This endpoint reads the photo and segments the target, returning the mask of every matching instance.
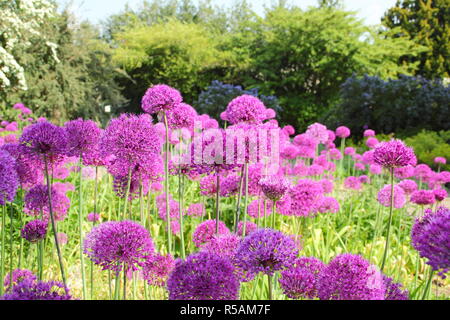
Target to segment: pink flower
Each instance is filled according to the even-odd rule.
[[[351,133],[350,129],[344,126],[341,126],[336,129],[336,136],[340,138],[345,138],[349,137]]]

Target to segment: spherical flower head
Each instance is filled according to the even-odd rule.
[[[327,127],[319,123],[314,123],[307,128],[306,134],[316,139],[317,143],[323,143],[327,142],[329,138],[328,134]]]
[[[323,166],[315,164],[312,164],[308,169],[307,175],[310,176],[314,177],[315,176],[320,176],[324,173],[325,169]]]
[[[378,139],[374,138],[376,137],[371,137],[369,138],[368,138],[366,142],[366,146],[371,149],[375,148],[375,146],[379,143]]]
[[[266,108],[264,104],[257,98],[253,96],[249,95],[242,95],[232,100],[228,105],[226,109],[226,117],[228,121],[232,124],[236,124],[242,122],[256,123],[260,123],[266,119]]]
[[[428,165],[424,164],[418,164],[414,169],[414,175],[417,179],[422,180],[426,179],[427,177],[431,175],[433,171],[432,170]]]
[[[328,151],[330,158],[330,159],[334,160],[338,160],[342,159],[343,155],[341,153],[339,149],[335,148],[332,148],[328,150]]]
[[[384,167],[390,168],[403,167],[409,165],[414,165],[417,160],[412,148],[406,146],[402,141],[397,139],[394,139],[388,142],[381,142],[374,148],[373,159],[375,163]]]
[[[6,289],[6,291],[8,291],[21,282],[27,280],[35,281],[37,278],[33,273],[33,272],[27,269],[16,269],[12,271],[12,283],[10,283],[11,279],[11,274],[7,274],[4,279],[4,286]]]
[[[415,190],[411,195],[410,201],[413,203],[420,205],[430,205],[435,203],[435,196],[432,190]]]
[[[13,287],[12,290],[3,296],[0,297],[0,300],[71,300],[72,298],[67,288],[65,288],[64,284],[59,282],[53,281],[46,282],[42,281],[37,281],[30,279],[25,279]]]
[[[96,222],[100,221],[100,215],[97,213],[92,212],[87,215],[87,220],[90,222]]]
[[[203,203],[192,203],[187,210],[187,215],[189,216],[200,217],[204,216],[206,212],[205,207]]]
[[[312,149],[315,153],[315,150],[317,147],[319,143],[318,142],[315,138],[309,135],[305,134],[301,134],[294,137],[293,142],[296,145],[300,147],[303,147],[307,149]]]
[[[48,220],[50,217],[49,201],[48,192],[48,188],[46,185],[42,185],[38,184],[31,188],[25,196],[24,200],[25,204],[24,212],[29,215],[33,216],[37,216],[42,213],[44,216],[44,220]],[[53,186],[51,188],[51,196],[52,206],[54,218],[57,221],[62,221],[66,217],[68,210],[70,206],[70,200],[65,194],[60,192]]]
[[[354,164],[355,169],[359,171],[365,171],[365,165],[362,163],[357,162],[357,163]]]
[[[247,236],[258,229],[258,225],[250,221],[246,221],[245,224],[245,235],[243,235],[244,230],[244,223],[245,222],[241,221],[238,223],[238,227],[237,234],[240,236],[245,237]]]
[[[383,300],[409,300],[409,294],[407,289],[403,290],[402,288],[402,284],[400,283],[395,283],[392,278],[388,277],[385,275],[383,275],[383,279],[386,289],[385,299]]]
[[[391,185],[385,185],[378,193],[378,202],[382,205],[386,207],[390,207],[391,205]],[[404,189],[398,186],[399,185],[394,185],[394,207],[398,209],[403,207],[406,203],[406,199]]]
[[[344,186],[349,189],[357,190],[361,190],[362,186],[362,183],[358,177],[350,176],[344,180]]]
[[[0,205],[4,205],[8,201],[10,202],[14,200],[19,184],[19,177],[16,170],[16,162],[14,158],[6,151],[0,149]]]
[[[344,154],[347,155],[353,155],[357,152],[356,151],[353,147],[346,147],[344,150]]]
[[[103,154],[110,154],[116,157],[117,165],[113,167],[117,169],[113,174],[121,176],[127,176],[129,168],[141,163],[150,162],[154,162],[161,152],[162,140],[153,124],[150,116],[145,114],[139,116],[123,114],[118,118],[113,119],[103,133],[100,142],[100,149]]]
[[[291,186],[288,180],[282,176],[278,175],[273,175],[262,179],[259,182],[262,191],[267,198],[273,201],[278,201],[290,190]]]
[[[184,261],[179,259],[176,262],[175,268],[169,277],[167,284],[170,300],[233,300],[238,299],[240,284],[233,265],[229,260],[212,253],[206,252],[200,252],[191,255]]]
[[[172,199],[170,199],[169,202],[169,214],[172,221],[178,219],[179,219],[180,209],[180,203]],[[165,199],[165,195],[164,193],[164,197],[158,197],[165,200],[157,204],[159,217],[163,220],[167,221],[166,203]]]
[[[363,137],[374,137],[376,135],[374,130],[368,129],[366,130],[365,130],[363,135],[365,136]]]
[[[317,281],[319,274],[325,269],[325,263],[314,257],[301,257],[296,259],[293,265],[289,268],[281,272],[281,276],[279,280],[280,285],[285,295],[292,299],[298,299],[302,298],[313,299],[317,297]]]
[[[287,126],[284,126],[282,130],[289,136],[293,135],[295,133],[295,129],[294,127],[290,125],[285,125]]]
[[[230,174],[220,180],[220,196],[223,197],[229,197],[235,195],[239,192],[240,180],[241,180],[240,176],[239,176],[235,174]]]
[[[445,166],[446,162],[446,158],[442,157],[436,157],[435,159],[434,157],[434,162],[437,164],[444,164]]]
[[[370,177],[366,175],[361,175],[363,176],[359,176],[359,180],[363,183],[370,184],[371,182],[371,181]]]
[[[407,165],[407,166],[399,168],[395,168],[394,171],[394,176],[399,179],[407,179],[414,176],[415,169],[414,168],[412,165]]]
[[[167,113],[167,118],[170,129],[176,129],[187,128],[193,130],[194,126],[194,122],[197,116],[197,113],[193,107],[185,103],[178,104]]]
[[[182,97],[179,91],[167,85],[162,84],[158,84],[151,87],[147,90],[142,99],[141,106],[144,111],[151,114],[170,111],[182,102]]]
[[[332,181],[328,179],[323,179],[319,181],[323,189],[323,193],[326,194],[328,194],[332,192],[334,188],[334,185]]]
[[[44,155],[52,161],[59,161],[66,155],[68,148],[68,139],[66,131],[64,129],[46,121],[40,121],[25,128],[19,140],[20,144],[22,145],[30,152],[37,155]]]
[[[272,214],[273,202],[271,201],[263,201],[265,200],[261,198],[253,200],[248,206],[247,209],[247,214],[251,217],[257,219],[261,218],[265,216],[269,216]]]
[[[307,179],[303,179],[298,181],[297,185],[290,189],[291,205],[291,211],[293,215],[298,216],[311,216],[315,215],[318,203],[321,199],[324,193],[324,191],[321,183],[317,181]]]
[[[94,121],[90,120],[84,120],[80,118],[79,119],[70,121],[65,123],[64,128],[67,134],[68,141],[67,150],[67,156],[73,156],[78,157],[88,152],[96,147],[99,141],[101,130]]]
[[[317,207],[317,211],[320,213],[335,213],[339,212],[340,208],[339,202],[334,198],[332,197],[322,197],[319,201]]]
[[[218,235],[214,235],[211,240],[201,247],[201,251],[204,251],[215,254],[223,258],[226,258],[231,260],[233,259],[240,244],[241,238],[237,235],[233,233]]]
[[[216,220],[208,220],[198,225],[193,234],[192,239],[196,247],[200,247],[211,240],[216,234]],[[230,230],[226,227],[225,222],[219,221],[219,228],[217,234],[222,235],[230,234]]]
[[[436,201],[440,202],[441,201],[446,200],[444,199],[448,197],[448,194],[446,190],[442,188],[437,188],[439,189],[434,189],[433,191]]]
[[[386,289],[382,274],[378,271],[376,267],[372,265],[366,260],[360,256],[346,253],[335,257],[321,273],[318,280],[318,297],[322,300],[384,300]]]
[[[342,138],[346,138],[350,136],[351,132],[349,128],[344,126],[341,126],[337,128],[335,132],[337,137]]]
[[[125,267],[125,271],[132,270],[137,270],[146,260],[150,256],[154,253],[154,245],[148,231],[140,225],[131,221],[111,221],[100,224],[93,228],[84,241],[84,253],[96,264],[101,266],[105,270],[121,271]]]
[[[40,241],[44,239],[46,235],[48,223],[41,220],[34,220],[30,222],[29,222],[22,228],[21,233],[21,237],[32,243],[35,243]]]
[[[407,179],[403,180],[397,185],[400,187],[404,190],[405,194],[409,195],[411,194],[418,189],[417,183],[413,180]]]
[[[289,144],[284,145],[281,152],[280,153],[281,158],[290,160],[295,159],[299,154],[300,156],[300,148],[297,147],[292,144],[288,143]],[[303,156],[303,151],[302,154]]]
[[[420,256],[428,259],[427,263],[436,271],[440,271],[438,274],[445,278],[445,274],[450,268],[450,209],[445,207],[440,207],[433,213],[431,209],[427,209],[423,217],[416,219],[411,232],[411,238],[413,247],[419,252]]]
[[[166,284],[169,276],[175,267],[175,261],[173,257],[169,254],[165,255],[156,254],[155,256],[150,257],[144,262],[142,270],[143,277],[149,285],[152,285],[160,287],[164,287]]]
[[[273,275],[274,272],[282,270],[291,266],[294,262],[298,254],[298,250],[296,244],[292,238],[282,233],[282,232],[270,229],[259,229],[246,237],[242,242],[237,251],[236,257],[238,265],[244,270],[256,274],[260,272],[269,275]]]

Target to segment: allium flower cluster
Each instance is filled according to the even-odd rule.
[[[62,283],[54,281],[45,282],[43,281],[35,281],[32,279],[27,279],[20,282],[11,289],[6,295],[0,296],[0,300],[71,300],[72,298],[70,294],[66,293],[66,289],[68,291]]]
[[[259,183],[261,190],[267,198],[273,201],[277,201],[281,199],[290,189],[290,185],[289,181],[282,176],[278,175],[272,175],[274,176],[269,176],[260,180]]]
[[[413,203],[420,205],[429,205],[434,204],[435,200],[435,196],[432,190],[415,190],[411,195],[410,201]]]
[[[3,150],[0,150],[0,205],[4,205],[8,201],[13,201],[15,197],[17,189],[19,185],[19,178],[15,167],[16,163],[15,159],[7,152]]]
[[[375,266],[371,265],[369,262],[358,255],[348,254],[341,254],[333,259],[327,266],[320,275],[318,281],[318,295],[321,300],[384,300],[386,289],[382,275]]]
[[[247,236],[258,229],[258,225],[250,221],[246,221],[245,224],[245,236],[243,233],[244,222],[242,221],[241,220],[238,224],[238,227],[237,234],[242,237],[246,237]]]
[[[398,186],[402,188],[404,190],[405,194],[409,195],[411,194],[418,189],[417,183],[414,180],[406,179],[398,183]]]
[[[392,278],[388,277],[385,275],[383,275],[383,278],[386,289],[385,298],[384,300],[409,300],[409,293],[407,289],[403,290],[402,288],[402,284],[398,283],[395,283]]]
[[[427,209],[424,216],[416,220],[411,232],[411,238],[413,247],[418,251],[421,256],[428,259],[427,263],[436,271],[440,271],[440,276],[445,277],[445,273],[449,271],[450,267],[450,209],[445,207],[440,207],[433,213],[431,209]]]
[[[216,234],[216,220],[208,220],[198,225],[193,234],[192,239],[194,243],[197,247],[200,247],[211,240]],[[222,221],[219,221],[219,226],[218,235],[225,235],[230,233],[229,229],[226,226]]]
[[[292,215],[299,216],[308,216],[315,215],[318,203],[321,199],[323,195],[324,191],[321,183],[313,180],[303,179],[304,180],[299,180],[297,185],[292,188],[290,192],[291,201],[291,209]]]
[[[339,212],[340,208],[339,202],[334,198],[332,197],[322,197],[318,202],[317,207],[317,211],[320,213],[335,213]]]
[[[283,234],[282,232],[270,229],[260,229],[253,232],[244,239],[238,249],[236,254],[237,264],[244,270],[254,274],[261,272],[272,276],[274,272],[290,267],[294,262],[298,254],[298,250],[296,244],[292,238]]]
[[[358,177],[350,176],[344,180],[344,186],[349,189],[358,190],[360,190],[362,187],[362,183]]]
[[[143,278],[146,280],[149,285],[164,287],[166,284],[169,276],[175,267],[175,260],[170,254],[164,255],[157,254],[156,256],[148,258],[144,263],[142,269]]]
[[[260,123],[267,119],[266,108],[264,104],[257,98],[253,96],[249,95],[241,95],[231,101],[228,105],[224,114],[226,120],[232,124],[236,124],[242,122],[256,123]]]
[[[29,222],[22,228],[21,233],[21,237],[32,243],[34,243],[44,239],[46,235],[47,231],[48,223],[41,220],[34,220],[30,222]]]
[[[400,140],[394,139],[388,142],[383,142],[376,145],[374,149],[373,158],[375,163],[384,167],[390,168],[403,167],[409,165],[415,165],[417,161],[416,157],[412,148],[408,147]]]
[[[159,84],[153,86],[148,89],[142,99],[141,105],[143,110],[148,113],[152,114],[162,112],[170,111],[182,102],[182,97],[179,91],[169,86],[163,84]]]
[[[193,107],[185,103],[179,103],[172,109],[167,114],[168,125],[172,129],[180,129],[185,128],[193,130],[194,128],[194,123],[197,116],[197,113]]]
[[[314,138],[319,143],[323,143],[327,142],[329,137],[328,134],[327,127],[319,123],[314,123],[307,128],[306,134]]]
[[[377,199],[380,204],[386,207],[390,207],[391,205],[391,185],[385,185],[378,193]],[[394,196],[393,203],[394,207],[398,209],[403,207],[406,203],[406,199],[404,189],[397,185],[394,185]]]
[[[203,203],[193,203],[188,207],[187,212],[186,212],[188,216],[191,216],[200,217],[204,216],[206,211]]]
[[[111,270],[120,272],[124,267],[125,271],[132,270],[137,270],[139,266],[142,266],[149,256],[153,255],[154,251],[154,246],[148,231],[140,225],[131,221],[111,221],[100,224],[93,228],[84,241],[84,253],[96,264],[101,266],[105,270]]]
[[[341,126],[337,128],[335,134],[336,132],[336,136],[340,138],[345,138],[349,137],[351,133],[350,129],[344,126]]]
[[[37,216],[43,214],[43,219],[47,221],[50,216],[48,190],[47,185],[36,185],[28,191],[24,199],[25,205],[24,212],[32,216]],[[70,206],[70,200],[65,194],[60,192],[53,186],[51,188],[51,200],[54,217],[56,221],[62,221],[65,217]]]
[[[14,269],[12,273],[12,284],[10,283],[11,279],[11,274],[7,274],[4,279],[4,287],[5,287],[7,291],[18,284],[19,283],[25,280],[29,280],[34,281],[38,278],[29,270],[27,269]]]
[[[101,130],[94,121],[90,120],[84,120],[80,118],[79,119],[70,121],[65,123],[64,128],[66,132],[68,140],[67,149],[67,155],[77,157],[83,156],[85,153],[89,153],[91,150],[96,148],[100,138]]]
[[[204,252],[189,255],[185,261],[179,259],[176,262],[175,268],[169,277],[167,284],[170,300],[233,300],[238,299],[240,284],[237,276],[235,272],[235,268],[229,260],[221,257],[213,253]]]

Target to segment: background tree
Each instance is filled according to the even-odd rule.
[[[399,63],[409,63],[418,61],[419,65],[416,74],[421,75],[429,79],[450,77],[450,30],[449,26],[450,20],[450,1],[446,0],[402,0],[397,2],[396,5],[388,10],[382,19],[383,24],[388,28],[394,30],[393,37],[402,37],[407,36],[420,45],[424,46],[427,50],[417,56],[407,54],[400,57]]]

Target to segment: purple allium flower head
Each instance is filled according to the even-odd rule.
[[[346,253],[337,256],[328,264],[320,275],[318,281],[318,295],[321,300],[384,300],[386,289],[382,274],[378,271],[376,267],[372,265],[366,260],[360,256]]]
[[[259,198],[254,200],[248,205],[247,210],[248,215],[253,218],[258,219],[256,218],[261,218],[265,216],[268,216],[272,214],[273,202],[271,201],[264,201],[264,199],[263,198]],[[266,207],[264,210],[264,203]]]
[[[277,175],[273,175],[267,177],[260,180],[259,183],[261,190],[267,198],[273,201],[277,201],[281,199],[290,189],[290,185],[289,181],[282,176]]]
[[[23,145],[29,152],[40,156],[45,155],[51,163],[56,163],[62,160],[66,154],[68,149],[68,139],[66,131],[62,128],[46,121],[40,121],[25,128],[19,140],[21,145]]]
[[[110,154],[116,156],[116,165],[112,165],[114,169],[112,173],[117,176],[127,176],[129,169],[139,164],[144,165],[148,162],[152,163],[156,161],[155,159],[160,156],[162,140],[154,126],[150,116],[145,114],[139,116],[123,114],[119,118],[113,119],[105,130],[100,141],[100,149],[105,155]]]
[[[316,164],[311,164],[313,165],[309,166],[307,174],[309,176],[320,176],[324,173],[325,169],[323,166]]]
[[[32,243],[38,242],[44,239],[46,235],[47,231],[48,223],[41,220],[34,220],[30,222],[29,222],[22,228],[21,233],[21,237]]]
[[[237,231],[238,235],[243,237],[247,236],[258,229],[258,225],[250,221],[246,221],[245,224],[245,235],[243,235],[243,230],[244,222],[242,221],[241,220],[238,224],[238,229]]]
[[[14,200],[19,183],[19,178],[16,169],[16,162],[14,158],[6,151],[0,149],[0,205],[4,205],[8,201],[10,202]]]
[[[358,177],[350,176],[344,180],[344,186],[349,189],[358,190],[360,190],[362,187],[362,183]]]
[[[313,150],[314,153],[318,145],[318,141],[313,137],[309,135],[305,134],[301,134],[294,137],[293,142],[296,145],[300,147],[302,147]]]
[[[374,137],[375,135],[375,131],[370,129],[368,129],[364,131],[364,137]]]
[[[242,122],[256,123],[260,123],[266,119],[266,108],[264,104],[257,98],[253,96],[249,95],[241,95],[231,101],[228,105],[226,109],[226,120],[232,124],[236,124]]]
[[[411,195],[410,201],[413,203],[420,205],[430,205],[435,203],[435,196],[432,190],[415,190]]]
[[[412,165],[408,165],[403,167],[397,168],[394,169],[394,176],[399,179],[407,179],[414,176],[415,169],[414,168]]]
[[[347,155],[353,155],[357,152],[356,151],[353,147],[346,147],[344,150],[344,154]]]
[[[407,179],[403,180],[397,185],[400,187],[405,191],[405,194],[409,195],[411,194],[418,189],[417,183],[413,180]]]
[[[200,217],[204,216],[206,211],[203,203],[192,203],[187,210],[187,215],[191,216]]]
[[[437,188],[439,189],[434,189],[433,191],[436,201],[440,202],[441,201],[446,200],[444,199],[448,197],[448,194],[446,190],[442,188]]]
[[[139,266],[142,266],[146,259],[154,253],[154,245],[148,231],[140,225],[131,221],[111,221],[100,224],[93,228],[84,240],[84,253],[96,264],[101,266],[105,270],[121,271],[124,266],[125,271],[132,270],[137,270]]]
[[[215,195],[217,190],[216,181],[216,176],[214,175],[210,175],[203,177],[200,181],[200,193],[205,196],[211,196]]]
[[[281,272],[281,276],[279,280],[280,285],[285,295],[292,299],[306,298],[313,299],[317,297],[317,281],[319,274],[325,269],[325,263],[314,257],[300,257],[295,260],[293,266]]]
[[[148,89],[142,99],[141,105],[143,110],[148,113],[152,114],[156,113],[170,111],[182,102],[182,97],[179,91],[167,85],[162,84],[158,84],[153,86]]]
[[[335,132],[337,137],[342,138],[346,138],[350,136],[351,132],[349,128],[344,126],[341,126],[337,128]]]
[[[371,182],[371,181],[370,177],[366,175],[361,175],[363,176],[359,176],[359,180],[363,183],[370,184]]]
[[[239,190],[240,181],[241,177],[236,174],[232,174],[225,177],[220,180],[220,196],[223,197],[229,197],[237,194]]]
[[[329,137],[327,129],[327,127],[319,123],[314,123],[307,128],[306,134],[316,139],[317,143],[324,143],[328,141]]]
[[[32,216],[37,216],[42,213],[45,220],[47,220],[50,216],[49,204],[48,189],[46,185],[36,185],[29,190],[24,199],[25,205],[24,212]],[[56,221],[62,221],[65,217],[70,206],[70,200],[65,194],[60,192],[53,186],[51,188],[51,194],[52,206],[54,217]]]
[[[25,280],[29,280],[34,281],[38,278],[33,274],[33,272],[27,269],[14,269],[12,273],[12,285],[10,284],[11,278],[11,274],[7,274],[4,279],[4,286],[6,289],[6,291],[8,291],[21,282]]]
[[[369,167],[369,172],[374,175],[377,175],[382,173],[382,171],[383,167],[376,164],[371,164]]]
[[[443,277],[445,277],[445,273],[450,269],[450,209],[445,207],[440,207],[433,213],[431,209],[427,209],[424,216],[416,220],[411,232],[411,238],[413,247],[419,252],[420,256],[428,259],[427,263],[436,271],[441,270],[439,274]]]
[[[209,242],[202,246],[201,251],[206,251],[217,255],[223,258],[233,259],[240,244],[241,238],[237,235],[233,233],[226,234],[218,235],[213,236]]]
[[[343,155],[341,153],[339,149],[335,148],[332,148],[328,150],[329,155],[332,160],[338,160],[342,159]]]
[[[435,163],[440,164],[446,164],[446,158],[442,157],[435,157],[434,160]]]
[[[386,207],[390,207],[391,205],[391,185],[385,185],[378,193],[377,199],[380,204]],[[403,207],[406,203],[406,199],[404,189],[397,185],[394,185],[394,207],[398,209]]]
[[[194,126],[194,122],[197,116],[197,113],[193,107],[185,103],[178,104],[172,109],[167,113],[169,127],[172,129],[176,129],[187,128],[193,130]]]
[[[286,125],[282,130],[289,136],[293,135],[295,132],[295,131],[294,127],[290,125]]]
[[[66,131],[68,140],[67,153],[68,156],[73,156],[77,157],[82,156],[97,146],[100,138],[101,131],[94,121],[90,120],[84,120],[80,118],[79,119],[70,121],[65,123],[64,128]]]
[[[377,145],[374,149],[373,158],[375,163],[384,167],[390,168],[403,167],[409,165],[415,165],[417,160],[412,148],[408,147],[400,140],[394,139],[388,142],[382,142]]]
[[[36,281],[31,279],[27,279],[22,281],[12,288],[10,292],[2,296],[0,296],[0,300],[70,300],[72,299],[71,295],[67,293],[68,289],[62,283],[54,281],[45,282],[43,281]]]
[[[359,171],[364,171],[366,169],[364,164],[362,163],[356,162],[354,165],[355,169]]]
[[[375,148],[375,146],[379,143],[378,139],[374,138],[376,137],[371,137],[369,138],[368,138],[366,142],[366,146],[371,149]]]
[[[291,205],[291,211],[293,215],[298,216],[311,216],[316,214],[317,205],[324,193],[324,191],[321,183],[317,181],[307,179],[303,179],[298,181],[297,185],[290,189]]]
[[[166,284],[169,276],[175,267],[175,260],[170,254],[164,255],[156,254],[158,255],[150,257],[144,262],[142,270],[143,277],[149,285],[164,287]]]
[[[319,181],[323,189],[323,193],[326,194],[328,194],[332,192],[334,188],[334,185],[332,181],[328,179],[323,179]]]
[[[290,267],[294,262],[298,254],[298,250],[296,244],[292,238],[282,233],[282,232],[270,229],[259,229],[246,237],[242,242],[237,251],[236,257],[238,265],[244,270],[254,274],[261,272],[272,276],[274,272]]]
[[[211,240],[216,234],[216,220],[207,220],[197,226],[192,236],[192,240],[197,247],[200,247]],[[220,235],[229,234],[230,232],[223,221],[219,221],[219,230],[218,234]]]
[[[185,261],[178,259],[176,262],[175,268],[169,277],[167,284],[170,300],[233,300],[238,299],[240,285],[239,280],[235,272],[235,268],[229,259],[223,258],[215,254],[207,252],[201,252],[188,256]]]
[[[409,300],[409,294],[407,289],[403,290],[402,288],[402,284],[398,283],[395,283],[392,278],[388,277],[385,275],[383,275],[383,279],[386,289],[385,299],[383,300]]]
[[[317,211],[320,213],[335,213],[339,212],[340,208],[339,202],[334,198],[332,197],[322,197],[318,202],[317,207]]]
[[[87,220],[90,222],[98,222],[100,219],[100,215],[98,213],[92,212],[87,215]]]
[[[417,179],[422,180],[426,179],[426,178],[432,174],[432,170],[428,165],[424,164],[418,164],[414,169],[414,175]]]

